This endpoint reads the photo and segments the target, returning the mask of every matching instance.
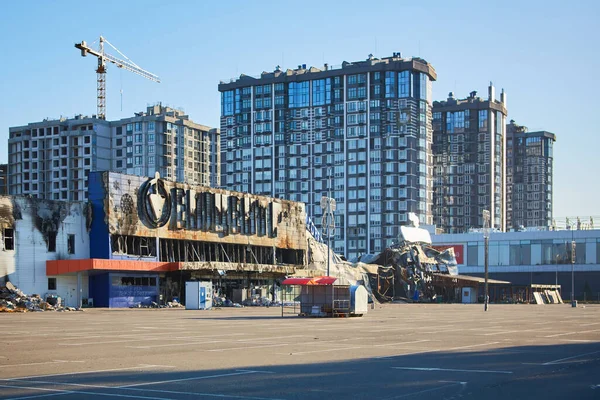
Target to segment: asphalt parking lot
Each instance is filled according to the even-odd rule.
[[[600,399],[600,306],[590,305],[574,309],[567,305],[492,305],[487,313],[481,305],[427,305],[387,304],[377,306],[362,318],[312,319],[289,316],[282,318],[280,308],[219,309],[208,311],[187,311],[182,309],[134,310],[89,309],[83,312],[0,314],[2,338],[0,345],[0,399],[66,398],[71,399],[308,399],[497,398],[529,398],[536,395],[552,398]]]

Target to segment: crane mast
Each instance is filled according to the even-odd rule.
[[[97,76],[97,117],[100,119],[106,119],[106,72],[107,62],[115,64],[119,68],[121,68],[137,74],[145,78],[155,82],[160,83],[159,77],[141,68],[128,58],[109,42],[104,37],[100,36],[98,50],[89,47],[85,41],[75,44],[75,47],[81,50],[81,55],[84,57],[90,54],[98,58],[98,65],[96,70]],[[125,59],[121,59],[105,52],[104,46],[105,42],[121,55]]]

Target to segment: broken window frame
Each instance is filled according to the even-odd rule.
[[[57,232],[49,231],[51,232],[48,232],[47,249],[47,252],[56,252],[56,246]]]
[[[47,286],[49,291],[52,290],[54,291],[57,290],[57,278],[55,278],[49,277],[48,280],[48,286]]]
[[[67,250],[68,254],[75,254],[75,235],[73,234],[68,234],[67,246]]]
[[[5,228],[7,227],[3,228],[3,247],[4,251],[10,250],[13,251],[15,250],[14,229],[12,228]]]

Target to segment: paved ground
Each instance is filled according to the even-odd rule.
[[[362,318],[340,319],[307,319],[288,316],[282,319],[280,308],[225,309],[208,311],[163,310],[87,310],[83,312],[53,313],[0,314],[0,399],[30,399],[51,397],[73,399],[330,399],[473,398],[520,399],[542,394],[545,398],[600,399],[600,305],[574,309],[566,305],[492,305],[486,314],[481,305],[423,305],[390,304],[377,307]]]

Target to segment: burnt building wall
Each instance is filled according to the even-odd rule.
[[[200,186],[194,186],[163,180],[158,175],[153,178],[145,178],[108,172],[99,172],[90,174],[90,197],[93,213],[91,232],[93,245],[91,252],[93,257],[104,258],[119,258],[122,254],[138,256],[148,260],[162,260],[161,250],[170,249],[164,245],[170,240],[171,245],[179,241],[189,241],[198,244],[216,244],[220,247],[233,246],[249,246],[272,249],[274,254],[282,249],[305,254],[307,249],[306,234],[306,214],[302,203]],[[199,261],[201,256],[195,256],[192,245],[190,257],[185,257],[176,261]]]
[[[0,284],[9,281],[27,294],[38,294],[42,296],[47,293],[59,295],[67,305],[75,305],[77,283],[76,275],[46,276],[46,260],[52,260],[89,258],[90,243],[87,228],[87,208],[84,203],[43,200],[30,197],[0,196],[0,231],[1,235],[0,248]],[[87,297],[87,285],[85,281],[83,296]]]

